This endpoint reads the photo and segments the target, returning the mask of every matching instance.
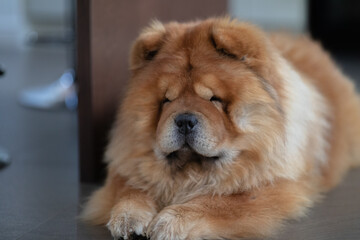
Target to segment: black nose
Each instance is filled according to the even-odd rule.
[[[178,115],[175,119],[175,122],[177,126],[180,133],[183,134],[188,134],[192,132],[195,126],[198,122],[195,115],[187,113],[183,114]]]

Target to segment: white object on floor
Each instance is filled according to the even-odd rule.
[[[19,102],[23,105],[27,107],[35,108],[40,109],[51,109],[65,105],[68,109],[76,109],[77,105],[77,98],[76,87],[74,81],[74,70],[66,70],[63,74],[58,80],[48,85],[33,88],[24,90],[20,93],[19,98]]]

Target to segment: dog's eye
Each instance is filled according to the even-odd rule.
[[[158,51],[159,50],[152,50],[154,51],[149,51],[145,52],[145,57],[144,55],[145,60],[151,61],[149,60],[151,60],[157,55]]]
[[[212,97],[211,97],[210,101],[215,102],[222,102],[222,100],[218,97],[214,96]]]
[[[164,104],[169,102],[171,101],[167,98],[165,98],[164,100],[163,98],[162,104]]]

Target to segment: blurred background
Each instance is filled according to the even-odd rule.
[[[90,228],[76,221],[75,217],[84,198],[102,181],[105,171],[101,159],[111,125],[129,75],[128,68],[128,49],[139,32],[151,19],[184,21],[228,14],[239,19],[257,24],[267,31],[287,31],[296,34],[309,34],[322,43],[347,75],[356,82],[360,80],[360,1],[352,0],[223,0],[172,1],[160,0],[135,0],[131,1],[113,0],[0,0],[0,239],[79,239],[106,238],[109,234],[102,228]],[[305,236],[321,233],[324,239],[338,239],[345,230],[359,238],[360,232],[348,218],[360,213],[359,209],[346,212],[341,207],[329,209],[325,206],[316,209],[312,222],[321,219],[328,214],[344,216],[342,220],[318,223],[322,226],[338,226],[331,231],[314,228],[305,231],[313,222],[295,226],[292,230],[296,239],[311,239]],[[347,187],[334,194],[339,197],[346,195],[353,185]],[[289,231],[279,238],[287,239]]]

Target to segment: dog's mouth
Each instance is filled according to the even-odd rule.
[[[200,163],[205,161],[209,162],[210,161],[215,161],[220,159],[220,156],[209,156],[211,157],[201,155],[194,150],[187,144],[186,143],[183,147],[178,150],[172,152],[167,155],[166,154],[166,158],[169,162],[170,163],[174,163],[178,165],[182,165],[186,163],[187,162],[195,162]]]

